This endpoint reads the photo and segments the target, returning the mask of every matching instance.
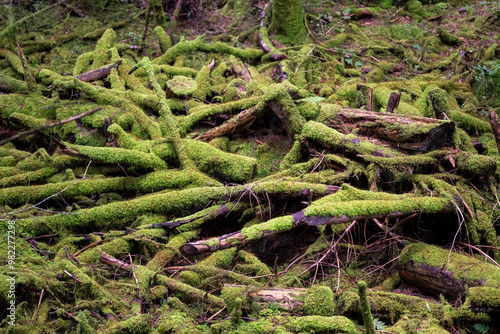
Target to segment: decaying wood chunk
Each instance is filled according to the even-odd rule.
[[[357,135],[380,139],[378,140],[387,141],[388,145],[396,146],[401,149],[411,151],[421,151],[426,152],[441,148],[447,142],[451,139],[455,129],[455,123],[448,121],[442,121],[431,118],[408,116],[382,112],[371,112],[358,109],[343,108],[343,110],[335,113],[336,117],[328,119],[327,126],[345,133],[346,128],[351,133],[355,132]]]
[[[122,62],[122,60],[118,60],[115,64],[101,68],[83,73],[77,76],[78,79],[85,82],[91,82],[99,80],[103,78],[105,78],[110,74],[112,69],[117,69],[118,67]]]
[[[467,255],[461,254],[434,246],[423,244],[410,244],[403,251],[400,257],[398,267],[398,272],[400,277],[405,283],[413,285],[417,287],[421,290],[436,295],[441,295],[452,300],[463,297],[468,291],[471,295],[475,292],[481,292],[470,288],[475,287],[490,288],[494,290],[500,289],[497,278],[500,274],[500,268]],[[490,297],[478,298],[471,296],[475,303],[476,307],[486,306],[491,303]],[[497,301],[494,305],[498,305]]]
[[[398,93],[392,92],[390,95],[387,108],[387,112],[393,113],[394,111],[399,105],[400,100],[401,96],[401,91]]]

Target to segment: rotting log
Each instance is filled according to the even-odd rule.
[[[205,132],[198,137],[197,140],[208,142],[217,137],[233,134],[236,131],[241,131],[251,126],[252,124],[257,118],[262,109],[262,104],[257,105],[252,107],[241,112],[226,122],[219,126],[211,129]]]
[[[393,113],[371,112],[358,109],[343,108],[341,111],[334,112],[336,118],[330,117],[327,122],[328,126],[339,131],[346,131],[362,136],[372,138],[377,138],[406,151],[423,151],[425,152],[441,148],[444,144],[451,141],[455,128],[455,123],[448,121],[442,121],[431,118],[397,115]]]
[[[500,286],[498,279],[500,276],[500,267],[479,260],[467,255],[457,253],[453,251],[426,244],[409,244],[403,251],[398,263],[398,273],[401,280],[431,294],[437,295],[441,294],[447,298],[454,300],[463,296],[468,292],[472,295],[474,292],[481,293],[481,299],[477,296],[471,297],[474,302],[475,307],[489,307],[489,305],[499,305],[494,294],[489,296],[480,290],[471,290],[472,287],[490,288],[498,290]]]

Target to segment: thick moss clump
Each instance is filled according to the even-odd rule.
[[[306,315],[333,316],[335,313],[335,307],[334,296],[333,292],[329,287],[325,286],[320,286],[318,285],[308,290],[306,296],[304,300],[304,312]]]
[[[171,79],[167,81],[167,86],[176,96],[181,97],[185,97],[193,95],[197,89],[197,82],[192,79],[188,77],[182,76],[176,76]]]

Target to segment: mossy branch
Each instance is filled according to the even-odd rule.
[[[166,101],[165,94],[157,81],[149,58],[145,57],[136,65],[142,67],[148,75],[148,78],[157,96],[160,106],[160,121],[165,123],[169,132],[170,137],[174,146],[174,149],[179,160],[181,168],[196,168],[192,160],[191,160],[184,147],[175,121],[172,113]]]

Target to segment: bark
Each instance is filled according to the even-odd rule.
[[[397,115],[390,113],[373,112],[344,108],[343,110],[335,113],[337,117],[329,119],[327,125],[332,128],[345,133],[351,133],[354,129],[358,135],[381,140],[386,141],[388,145],[392,145],[408,151],[422,151],[426,152],[440,148],[451,140],[455,127],[453,122],[445,121],[441,121],[431,118]]]
[[[251,126],[252,124],[257,118],[262,109],[260,105],[258,105],[243,111],[237,115],[233,117],[228,121],[221,125],[205,132],[196,139],[208,142],[215,138],[220,136],[229,135],[237,131],[241,131]]]
[[[489,114],[490,123],[492,128],[496,143],[499,150],[500,152],[500,124],[497,119],[496,112],[492,110]]]
[[[91,82],[99,80],[105,78],[110,74],[112,69],[118,69],[118,67],[121,63],[122,61],[120,60],[118,61],[112,65],[101,68],[83,73],[77,76],[78,79],[85,82]]]
[[[500,273],[499,267],[476,259],[470,256],[461,254],[434,246],[422,244],[411,244],[405,248],[399,261],[398,266],[398,272],[401,279],[408,284],[415,286],[422,290],[435,295],[441,294],[447,298],[453,300],[463,297],[466,293],[483,292],[480,290],[471,290],[472,287],[492,288],[498,290],[500,286],[496,278]],[[473,297],[477,306],[485,306],[489,303],[490,298],[494,300],[497,296],[493,295],[489,297],[481,298]],[[495,306],[499,303],[495,301]]]

